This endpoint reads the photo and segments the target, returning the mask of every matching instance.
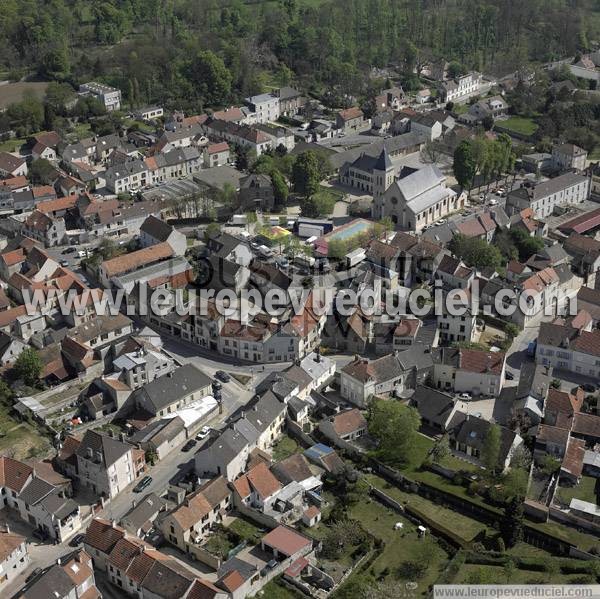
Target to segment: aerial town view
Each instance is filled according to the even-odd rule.
[[[0,599],[323,599],[600,598],[600,1],[584,0],[0,0]]]

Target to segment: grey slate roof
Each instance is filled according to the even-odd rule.
[[[55,487],[38,477],[34,477],[28,485],[23,489],[19,495],[19,498],[25,503],[32,506],[54,491]]]
[[[123,517],[120,524],[126,528],[129,527],[130,532],[139,530],[157,513],[161,511],[166,506],[167,501],[153,493],[149,493],[133,508]]]
[[[24,599],[47,599],[50,597],[54,597],[58,599],[62,599],[68,596],[75,589],[75,585],[63,569],[59,566],[55,564],[48,570],[27,590],[20,596]]]
[[[173,230],[173,228],[163,220],[158,218],[153,215],[149,215],[145,220],[140,227],[140,231],[145,233],[155,239],[165,243]]]
[[[106,468],[112,465],[125,454],[132,449],[131,445],[109,436],[95,431],[87,430],[76,452],[79,457],[87,459],[87,449],[90,448],[95,456],[95,452],[101,452],[103,456],[103,462]]]
[[[159,411],[167,406],[172,404],[192,393],[210,386],[211,380],[205,373],[192,364],[187,364],[172,372],[157,378],[153,381],[147,384],[139,391],[144,394],[157,411]]]

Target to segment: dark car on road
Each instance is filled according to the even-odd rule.
[[[84,534],[79,533],[74,536],[69,543],[69,546],[74,547],[76,547],[82,544],[85,538]]]
[[[596,391],[596,387],[594,384],[588,383],[586,383],[581,385],[582,389],[586,392],[590,393],[594,393]]]
[[[191,450],[196,444],[196,440],[194,439],[189,439],[182,448],[183,453],[184,452],[187,452]]]
[[[220,370],[215,373],[215,377],[219,380],[224,383],[227,383],[231,381],[231,376],[227,373],[224,371]]]
[[[514,380],[514,376],[511,371],[506,371],[505,376],[506,379],[509,380]]]
[[[149,476],[145,476],[134,488],[133,491],[137,493],[140,493],[150,485],[153,479]]]
[[[27,583],[28,583],[33,580],[40,574],[41,574],[42,570],[41,568],[35,568],[27,577],[25,581]]]

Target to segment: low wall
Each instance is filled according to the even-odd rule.
[[[222,563],[220,559],[216,556],[199,546],[195,545],[189,545],[189,553],[192,558],[202,563],[215,570],[219,569]]]

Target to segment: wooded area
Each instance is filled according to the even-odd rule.
[[[285,85],[293,79],[319,94],[328,89],[338,97],[367,94],[365,73],[372,67],[395,66],[403,75],[403,84],[408,88],[419,86],[412,69],[433,57],[457,61],[470,68],[502,73],[530,61],[545,61],[587,50],[598,30],[600,3],[596,0],[373,0],[274,0],[250,4],[237,0],[230,0],[224,8],[218,0],[50,0],[4,0],[0,5],[0,68],[14,80],[31,73],[32,66],[40,77],[75,83],[97,77],[124,90],[131,103],[159,102],[170,108],[194,109],[227,104],[272,85]]]

